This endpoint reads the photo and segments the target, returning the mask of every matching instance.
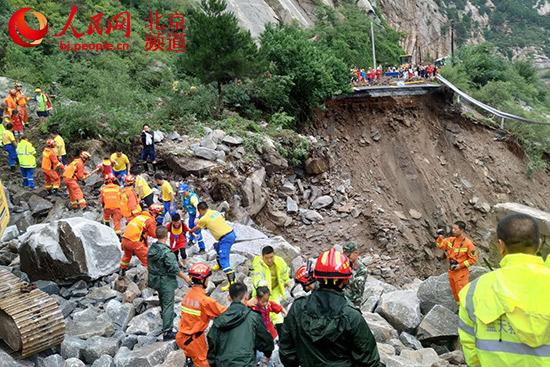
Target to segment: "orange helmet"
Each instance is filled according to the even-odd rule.
[[[52,148],[56,146],[56,143],[54,139],[48,139],[46,143],[46,144],[48,147],[52,147]]]
[[[162,204],[158,203],[152,203],[148,208],[150,213],[157,216],[162,216],[164,213],[164,208]]]
[[[198,279],[203,280],[210,276],[212,272],[210,268],[207,264],[203,263],[195,263],[190,269],[188,273],[189,277]]]
[[[86,160],[90,158],[91,157],[91,153],[87,151],[82,151],[80,154],[80,158],[84,160]]]
[[[312,277],[327,279],[348,279],[352,277],[352,271],[349,260],[345,255],[334,248],[329,249],[331,250],[325,252],[320,255],[316,262]]]
[[[296,281],[304,285],[307,285],[315,281],[310,272],[308,272],[308,267],[307,265],[303,265],[297,270],[296,275]]]
[[[125,185],[131,185],[135,183],[135,176],[129,174],[124,177],[124,181]]]
[[[112,182],[116,180],[116,178],[113,173],[107,173],[104,178],[104,181],[108,182]]]

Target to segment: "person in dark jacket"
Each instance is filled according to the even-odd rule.
[[[274,344],[271,334],[266,328],[260,315],[246,306],[248,298],[248,291],[246,285],[240,281],[229,286],[229,298],[232,302],[226,312],[214,319],[213,325],[207,337],[209,347],[207,355],[207,360],[211,367],[256,367],[256,350],[262,352],[266,358],[263,362],[268,362],[274,349]]]
[[[281,361],[285,367],[331,367],[379,367],[380,360],[375,339],[360,311],[354,307],[344,296],[342,291],[349,281],[352,275],[349,259],[343,254],[333,249],[323,253],[318,259],[315,266],[313,276],[319,281],[319,289],[315,289],[310,296],[297,299],[292,306],[283,325],[279,352]]]
[[[174,315],[175,291],[178,287],[177,277],[184,279],[188,284],[192,283],[190,279],[186,274],[181,271],[176,257],[167,244],[168,230],[164,227],[157,227],[156,232],[157,242],[153,243],[149,248],[147,256],[148,264],[148,283],[150,287],[158,291],[161,308],[161,315],[163,322],[163,340],[169,340],[174,339],[176,334],[173,330]]]

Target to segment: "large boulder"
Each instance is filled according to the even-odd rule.
[[[396,330],[383,318],[379,314],[375,313],[363,313],[363,317],[367,323],[369,327],[377,342],[381,343],[385,343],[392,339],[397,338],[398,334]]]
[[[456,313],[458,311],[455,299],[452,294],[447,274],[445,273],[438,276],[432,276],[428,278],[419,286],[417,294],[420,301],[420,307],[423,314],[427,314],[435,305],[440,305]]]
[[[86,363],[92,364],[102,356],[107,355],[114,357],[118,349],[120,344],[120,340],[115,338],[108,338],[97,336],[95,336],[87,340],[86,347],[82,352],[84,360],[86,361]]]
[[[52,203],[47,200],[44,199],[37,195],[33,195],[29,198],[28,202],[32,215],[36,217],[40,216],[44,216],[48,214],[49,210],[53,207]]]
[[[300,249],[290,244],[282,236],[276,236],[274,237],[241,242],[236,242],[231,249],[231,253],[240,254],[248,258],[252,258],[261,254],[261,249],[268,245],[273,247],[276,255],[282,257],[289,266],[295,257],[300,256]]]
[[[246,179],[242,187],[243,197],[243,204],[246,208],[249,214],[253,216],[257,214],[262,210],[265,205],[267,201],[266,196],[262,189],[266,176],[265,168],[262,167],[254,172],[253,174]]]
[[[399,331],[404,331],[411,332],[419,325],[421,320],[420,305],[419,300],[414,291],[396,291],[382,294],[376,312],[382,315],[393,326]]]
[[[417,336],[420,341],[433,341],[453,339],[458,336],[458,331],[457,327],[459,320],[458,316],[453,312],[442,306],[436,304],[430,311],[421,322],[418,328]]]
[[[334,159],[329,156],[328,157],[324,157],[308,158],[305,163],[306,172],[310,175],[316,175],[321,174],[327,171],[333,167],[335,163]]]
[[[131,319],[126,330],[126,334],[146,335],[151,332],[155,331],[156,329],[160,329],[162,322],[160,315],[160,307],[155,307]]]
[[[163,342],[146,345],[140,348],[136,348],[132,351],[124,347],[120,348],[119,352],[115,355],[115,361],[116,367],[154,367],[163,363],[169,354],[173,351],[177,349],[177,347],[174,341],[170,342]]]
[[[426,349],[414,350],[403,350],[400,356],[407,359],[420,363],[424,366],[431,366],[435,363],[439,361],[440,359],[438,355],[434,349],[430,348],[424,348]]]
[[[99,223],[82,218],[72,218],[45,224],[41,224],[29,227],[26,233],[20,238],[21,244],[18,249],[21,261],[21,270],[28,274],[30,280],[69,280],[81,278],[94,280],[100,277],[111,274],[118,269],[121,256],[120,243],[114,231]]]
[[[68,321],[66,327],[67,329],[66,334],[71,336],[75,338],[84,339],[88,339],[94,336],[100,336],[109,337],[113,335],[115,330],[114,326],[111,322],[99,319],[92,321]]]

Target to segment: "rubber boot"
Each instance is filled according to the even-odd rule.
[[[51,196],[52,194],[52,190],[50,189],[48,189],[46,195],[47,196]]]
[[[61,197],[63,195],[57,191],[59,190],[57,189],[53,189],[52,195],[53,194],[55,196]]]
[[[228,283],[227,285],[222,287],[221,290],[224,291],[228,291],[230,286],[236,282],[236,279],[235,272],[231,270],[231,271],[226,274],[228,279]]]
[[[119,275],[121,276],[125,276],[126,274],[126,270],[128,269],[124,268],[120,268],[119,271]]]
[[[153,171],[155,174],[157,171],[157,164],[156,163],[152,163]]]
[[[148,164],[149,163],[145,162],[143,164],[144,169],[144,173],[148,173]]]
[[[217,265],[213,266],[211,270],[214,272],[220,271],[221,269],[220,261],[219,260],[219,256],[216,256],[216,259]]]

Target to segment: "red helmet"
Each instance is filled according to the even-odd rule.
[[[307,265],[303,265],[297,270],[295,278],[296,278],[297,283],[298,282],[304,285],[307,285],[315,281],[315,280],[312,276],[308,271],[308,269]]]
[[[54,139],[48,139],[46,143],[46,144],[48,147],[52,147],[52,148],[56,146],[56,143]]]
[[[130,185],[135,183],[135,176],[129,174],[127,175],[126,175],[124,179],[125,185]]]
[[[345,255],[334,248],[329,249],[331,250],[325,252],[320,255],[316,262],[312,277],[327,279],[348,279],[352,277],[352,271],[349,260]]]
[[[107,173],[104,177],[104,181],[108,182],[112,182],[116,180],[116,178],[113,173]]]
[[[203,263],[195,263],[190,269],[188,273],[189,277],[203,280],[210,276],[212,272],[210,268],[207,264]]]
[[[154,215],[158,216],[162,216],[164,213],[164,208],[162,204],[158,203],[152,203],[148,208],[149,212]]]
[[[80,153],[80,157],[82,160],[86,160],[90,158],[91,157],[91,153],[87,151],[83,151]]]

